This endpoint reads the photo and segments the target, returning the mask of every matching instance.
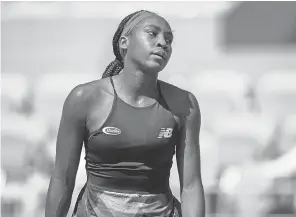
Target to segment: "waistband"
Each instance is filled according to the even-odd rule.
[[[121,178],[107,178],[96,176],[88,172],[88,183],[98,186],[102,189],[106,190],[119,192],[126,193],[151,193],[155,194],[168,193],[170,192],[169,181],[169,179],[163,180],[158,180],[156,179],[152,180],[133,178],[127,178],[129,179]]]

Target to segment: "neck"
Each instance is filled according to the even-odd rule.
[[[158,73],[154,72],[148,72],[146,73],[141,70],[130,67],[126,67],[122,70],[124,71],[118,75],[118,88],[121,90],[118,90],[122,92],[132,100],[137,101],[146,97],[152,98],[156,98],[158,93],[157,82],[158,77]]]

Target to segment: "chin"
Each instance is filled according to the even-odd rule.
[[[144,68],[146,72],[147,71],[153,72],[157,73],[161,71],[165,68],[166,64],[154,61],[150,61],[146,63]]]

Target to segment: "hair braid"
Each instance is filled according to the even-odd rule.
[[[124,65],[122,57],[120,53],[119,42],[119,40],[120,38],[125,25],[134,15],[142,11],[142,10],[133,13],[127,16],[122,20],[117,29],[113,37],[112,43],[113,47],[113,52],[116,58],[115,59],[115,60],[110,63],[106,68],[102,76],[102,78],[108,77],[119,74],[119,72],[123,69]]]

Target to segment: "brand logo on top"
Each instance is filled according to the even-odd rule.
[[[113,127],[105,127],[102,129],[103,133],[104,133],[108,135],[120,135],[121,134],[121,130],[119,128]]]
[[[158,138],[170,138],[172,135],[173,129],[171,128],[161,128],[160,132],[159,133]]]

